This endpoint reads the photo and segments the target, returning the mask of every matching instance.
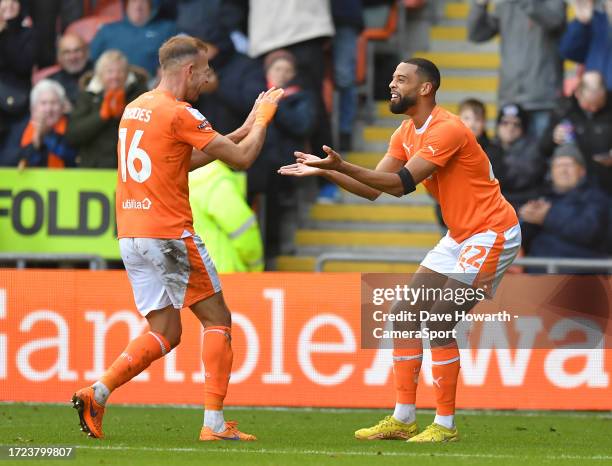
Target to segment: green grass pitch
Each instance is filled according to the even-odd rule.
[[[380,410],[252,409],[226,409],[226,418],[238,420],[240,429],[259,436],[258,442],[224,442],[204,443],[196,441],[203,416],[200,409],[177,407],[135,407],[110,405],[106,414],[104,427],[107,438],[103,440],[90,439],[80,432],[76,412],[69,406],[2,403],[0,407],[0,444],[18,446],[66,445],[77,447],[75,460],[0,460],[0,466],[9,464],[30,465],[34,464],[162,466],[179,465],[283,465],[419,465],[454,465],[605,465],[612,464],[612,413],[513,412],[459,412],[457,419],[461,439],[458,443],[417,445],[399,441],[358,441],[353,438],[354,430],[374,423],[389,412]],[[418,420],[421,428],[432,421],[432,411],[419,411]]]

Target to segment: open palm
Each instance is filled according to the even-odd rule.
[[[320,174],[321,170],[317,168],[306,165],[302,163],[289,164],[291,165],[282,166],[278,171],[279,174],[287,176],[301,177],[314,176]]]
[[[342,163],[342,159],[340,155],[328,146],[323,146],[323,151],[327,154],[327,158],[321,159],[311,154],[305,154],[298,152],[295,153],[298,163],[302,163],[311,167],[315,167],[327,170],[335,170],[339,168]]]

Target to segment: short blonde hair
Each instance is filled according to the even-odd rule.
[[[126,72],[127,72],[129,64],[127,57],[120,51],[115,49],[110,49],[103,53],[98,59],[95,64],[94,73],[95,77],[101,80],[103,71],[106,66],[111,63],[120,63],[124,65]]]
[[[180,35],[174,36],[167,40],[159,49],[159,62],[162,69],[167,69],[172,67],[184,59],[197,56],[201,52],[206,53],[208,49],[206,45],[201,39],[182,34]]]

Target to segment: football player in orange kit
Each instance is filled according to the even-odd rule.
[[[283,91],[272,89],[261,95],[243,126],[226,137],[217,133],[203,115],[188,103],[196,100],[211,76],[206,45],[197,38],[176,35],[160,47],[161,81],[157,88],[140,96],[128,105],[123,114],[118,133],[118,174],[116,198],[117,227],[121,253],[132,288],[137,309],[148,321],[150,330],[132,341],[97,382],[74,393],[72,400],[83,430],[93,437],[103,438],[102,421],[106,402],[111,392],[140,373],[179,344],[181,333],[180,308],[189,307],[204,327],[203,361],[206,368],[204,394],[205,414],[199,440],[255,440],[255,436],[239,432],[235,423],[224,419],[223,406],[231,371],[233,356],[231,344],[231,314],[225,303],[216,270],[201,240],[194,232],[188,192],[188,172],[217,158],[237,169],[248,168],[259,154],[265,138],[267,127],[274,115]]]
[[[522,241],[516,213],[502,195],[487,157],[470,130],[457,117],[436,104],[436,96],[441,80],[438,68],[429,60],[414,58],[398,64],[389,87],[391,92],[390,108],[393,113],[409,116],[392,135],[387,153],[373,171],[347,162],[328,146],[322,147],[328,156],[324,159],[296,151],[297,163],[280,168],[279,174],[294,176],[322,176],[354,194],[374,200],[383,192],[399,197],[414,191],[418,183],[422,183],[441,206],[443,218],[450,231],[424,258],[410,286],[449,289],[481,288],[491,297],[505,272],[518,253]],[[421,340],[405,341],[394,347],[393,360],[396,403],[393,415],[386,417],[375,426],[358,430],[354,435],[359,439],[406,439],[411,442],[442,442],[459,440],[454,420],[456,389],[460,365],[458,347],[454,337],[431,340],[432,370],[436,400],[436,415],[433,423],[420,433],[417,429],[415,407],[417,386],[423,351]],[[428,311],[432,314],[449,313],[448,301],[421,302],[413,311]],[[433,330],[451,331],[458,322],[454,321],[427,325]],[[478,302],[472,299],[452,310],[467,311]],[[418,321],[414,327],[421,329]]]

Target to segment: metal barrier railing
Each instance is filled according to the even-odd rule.
[[[542,267],[546,269],[546,273],[558,273],[563,267],[569,267],[575,270],[600,270],[612,273],[612,258],[606,259],[585,259],[520,257],[514,260],[513,264],[518,266],[537,267]],[[396,263],[417,264],[421,262],[425,256],[424,254],[418,254],[410,253],[404,254],[400,257],[394,256],[384,255],[345,253],[325,253],[318,256],[315,266],[316,272],[322,272],[326,263],[331,261],[342,262],[356,261],[363,262],[385,262]]]
[[[103,270],[107,268],[107,263],[103,258],[97,255],[77,254],[42,254],[6,253],[0,253],[0,262],[14,262],[17,269],[25,269],[27,262],[51,262],[88,263],[91,270]]]

